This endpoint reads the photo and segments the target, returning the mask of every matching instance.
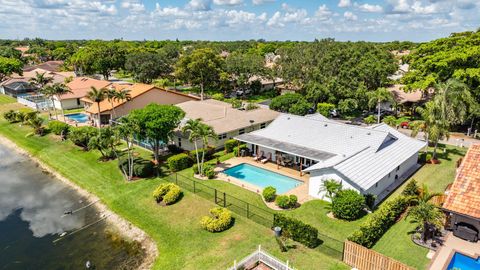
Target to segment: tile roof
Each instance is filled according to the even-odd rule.
[[[177,104],[175,104],[186,112],[186,119],[196,119],[200,118],[205,123],[211,126],[217,134],[221,134],[251,126],[250,120],[253,120],[255,124],[265,123],[274,120],[280,113],[266,108],[260,107],[256,109],[246,111],[232,108],[231,104],[213,99],[209,99],[201,101],[189,101]]]
[[[23,70],[26,71],[30,71],[38,68],[41,69],[46,70],[51,72],[55,72],[60,71],[61,64],[62,66],[64,62],[62,61],[46,61],[48,62],[41,63],[37,65],[25,67]]]
[[[130,90],[130,95],[132,99],[133,99],[153,89],[161,89],[151,85],[137,83],[132,85],[120,84],[112,84],[116,91],[120,91],[126,89]],[[111,104],[109,100],[105,100],[100,103],[100,112],[103,112],[112,110],[112,103],[114,108],[116,108],[121,105],[127,102],[126,100],[121,101],[113,100]],[[86,111],[86,112],[95,114],[98,113],[98,106],[90,106]],[[87,98],[83,98],[82,100],[92,103],[92,101]]]
[[[445,203],[443,204],[443,208],[450,211],[470,216],[476,218],[480,218],[480,144],[472,144],[457,171],[457,174],[454,182],[447,196]]]
[[[63,100],[77,98],[81,98],[85,97],[87,93],[91,90],[91,87],[94,87],[98,89],[106,87],[112,84],[108,81],[98,80],[86,77],[77,77],[67,84],[67,88],[68,86],[72,92],[61,96],[62,101]]]

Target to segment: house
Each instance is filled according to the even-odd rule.
[[[408,92],[404,90],[405,85],[398,84],[394,84],[387,88],[392,94],[392,95],[397,107],[408,108],[412,108],[416,105],[420,105],[428,100],[433,92],[433,88],[426,91],[419,90],[408,91]],[[380,106],[382,110],[391,111],[395,110],[394,104],[389,101],[385,102],[382,102]]]
[[[276,88],[281,95],[287,94],[288,93],[297,93],[302,91],[302,88],[296,85],[289,83],[283,83],[278,85],[277,84]]]
[[[180,127],[189,119],[201,119],[202,122],[212,127],[219,139],[210,141],[210,146],[214,146],[218,149],[223,147],[226,140],[234,138],[236,136],[267,127],[267,125],[275,119],[280,113],[261,106],[255,109],[248,110],[232,108],[232,104],[212,99],[200,101],[189,101],[175,105],[185,111],[186,115]],[[194,150],[194,144],[188,141],[188,137],[178,129],[172,141],[177,146],[186,150]]]
[[[261,76],[253,75],[255,76],[250,77],[249,82],[251,84],[257,81],[260,83],[260,92],[262,92],[274,89],[276,86],[283,83],[283,79],[279,78],[275,78],[275,80]]]
[[[63,83],[70,73],[53,72],[40,68],[33,69],[28,69],[23,71],[22,75],[16,74],[11,74],[10,78],[0,83],[0,93],[8,95],[15,97],[35,93],[38,89],[30,83],[30,79],[34,78],[37,73],[42,74],[53,79],[52,83]]]
[[[64,63],[64,61],[48,61],[35,65],[26,67],[22,70],[25,72],[28,71],[32,71],[36,69],[40,69],[44,70],[48,72],[59,72],[61,68],[61,67]]]
[[[302,173],[310,173],[308,192],[310,196],[317,198],[324,198],[325,192],[322,188],[324,180],[334,179],[342,183],[344,189],[353,189],[362,194],[371,194],[377,197],[377,204],[421,166],[417,164],[419,152],[427,143],[409,137],[384,124],[367,127],[363,127],[339,123],[328,119],[318,114],[308,117],[283,114],[273,121],[267,128],[253,132],[236,136],[235,139],[247,143],[249,150],[258,156],[263,156],[278,164],[288,163]]]
[[[453,235],[469,241],[475,242],[479,239],[480,225],[480,144],[472,144],[458,169],[455,180],[450,189],[443,205],[443,209],[447,215],[447,228],[453,230]]]
[[[166,104],[170,104],[172,105],[189,101],[196,101],[200,98],[175,91],[167,90],[151,85],[137,83],[132,85],[120,84],[112,84],[109,88],[119,91],[126,89],[130,91],[130,100],[111,100],[113,101],[105,100],[100,102],[101,124],[108,124],[110,119],[118,118],[128,114],[133,110],[142,108],[151,103]],[[86,109],[86,113],[90,115],[92,119],[97,119],[98,107],[96,103],[85,97],[80,100],[85,103]]]
[[[408,74],[409,68],[410,70],[409,64],[405,63],[401,64],[400,63],[399,66],[398,70],[392,75],[388,76],[388,79],[394,80],[398,80],[404,77],[407,72]]]
[[[70,109],[81,108],[85,107],[85,102],[81,99],[85,97],[92,87],[99,89],[107,87],[112,84],[108,81],[101,80],[97,80],[92,78],[84,77],[77,77],[65,85],[70,89],[71,92],[61,96],[54,96],[54,106],[58,109]]]

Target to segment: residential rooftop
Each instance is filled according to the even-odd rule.
[[[86,96],[89,91],[91,91],[91,87],[94,87],[98,89],[104,88],[112,84],[108,81],[101,80],[97,80],[92,78],[84,77],[77,77],[67,84],[67,86],[72,92],[61,96],[62,101],[63,100],[77,98],[82,98]]]
[[[443,204],[443,208],[450,211],[480,219],[480,144],[472,144],[472,145],[467,152],[459,168],[458,168],[455,180],[448,193],[445,203]]]

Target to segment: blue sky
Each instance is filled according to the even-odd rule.
[[[334,38],[338,40],[355,40],[382,41],[401,40],[424,41],[446,36],[453,32],[475,30],[480,27],[480,0],[291,0],[120,0],[0,0],[0,38],[11,38],[38,37],[50,39],[106,39],[121,38],[129,40],[157,39],[206,40],[234,40],[251,39],[284,40],[312,40],[316,38]]]

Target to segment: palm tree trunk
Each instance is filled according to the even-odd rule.
[[[434,149],[432,157],[433,160],[436,160],[437,153],[438,141],[438,139],[435,143]]]
[[[112,107],[113,117],[111,117],[112,121],[115,117],[116,119],[116,113],[114,108],[113,103],[114,102],[110,101],[111,107]]]
[[[99,131],[100,131],[101,121],[101,115],[99,102],[97,102],[98,114],[97,118],[98,117],[97,121],[98,119],[97,126]]]
[[[197,167],[198,169],[200,174],[201,174],[200,169],[200,162],[198,150],[197,142],[195,139],[194,143],[195,153],[196,151]]]
[[[58,120],[58,116],[54,102],[53,96],[51,99],[55,115],[55,119]]]
[[[427,240],[428,224],[428,223],[424,222],[423,226],[422,235],[422,240],[425,244]]]
[[[203,177],[204,173],[204,160],[206,148],[205,145],[205,141],[203,144],[202,158],[201,163],[201,174]]]
[[[380,107],[381,103],[379,100],[378,104],[378,108],[377,119],[377,124],[381,123],[380,122],[380,114],[381,110]]]

